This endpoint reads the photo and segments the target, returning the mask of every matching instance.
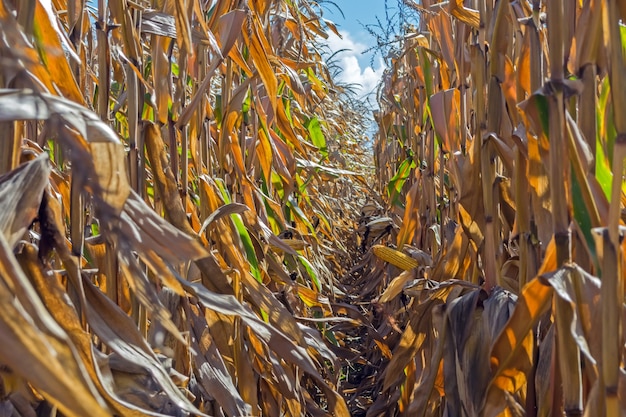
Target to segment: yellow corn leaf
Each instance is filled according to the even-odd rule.
[[[4,3],[0,3],[0,28],[3,36],[0,40],[0,44],[3,50],[10,54],[14,68],[5,68],[5,70],[10,69],[12,73],[22,70],[26,70],[30,72],[35,80],[48,92],[53,93],[55,92],[54,82],[49,73],[40,62],[39,54],[35,51],[33,47],[21,33],[16,20],[12,14],[6,8]]]
[[[389,302],[390,301],[402,292],[406,283],[410,280],[416,278],[415,272],[412,270],[405,270],[400,274],[393,279],[386,288],[381,295],[378,301],[381,303]]]
[[[252,32],[250,36],[244,31],[244,39],[246,39],[250,49],[250,54],[254,62],[259,75],[266,89],[267,94],[273,113],[276,113],[278,84],[274,71],[270,63],[271,57],[273,59],[272,48],[265,36],[262,28],[260,24],[258,16],[254,15],[248,18],[252,28]]]
[[[297,286],[297,293],[300,298],[309,308],[314,307],[318,307],[325,310],[328,306],[328,299],[323,300],[322,296],[318,292],[299,284]]]
[[[269,137],[264,129],[258,130],[258,140],[256,148],[257,154],[259,161],[264,179],[268,184],[271,180],[272,164],[273,155],[272,148]]]
[[[306,152],[303,147],[302,140],[298,138],[296,134],[293,126],[286,115],[285,104],[284,102],[280,101],[277,108],[276,117],[276,122],[278,127],[288,143],[292,146],[299,152],[304,155],[306,155]]]
[[[418,231],[419,226],[419,217],[418,213],[419,205],[419,182],[415,182],[407,194],[406,199],[402,225],[398,233],[397,244],[398,249],[402,249],[405,244],[411,244]]]
[[[478,11],[465,7],[462,0],[451,0],[449,3],[450,13],[462,22],[467,24],[474,29],[478,30],[480,25],[480,20]]]
[[[170,90],[168,86],[169,82],[168,75],[170,72],[170,64],[167,58],[167,50],[171,41],[172,40],[165,37],[159,36],[154,41],[151,48],[152,66],[153,82],[157,115],[157,120],[161,123],[166,124],[168,115],[168,107],[171,100]]]
[[[80,104],[85,104],[83,96],[80,92],[77,82],[66,58],[65,51],[68,51],[68,55],[75,60],[79,59],[67,40],[61,46],[61,39],[64,39],[56,23],[56,17],[51,9],[51,4],[47,1],[38,0],[36,3],[34,23],[35,37],[40,55],[43,63],[55,84],[64,96]]]

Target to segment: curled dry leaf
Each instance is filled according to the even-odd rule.
[[[33,160],[21,165],[16,169],[7,174],[0,176],[0,232],[4,236],[10,248],[15,247],[19,239],[23,237],[26,231],[37,215],[43,194],[49,180],[50,170],[50,165],[46,154],[41,154]],[[27,194],[22,192],[28,190]]]

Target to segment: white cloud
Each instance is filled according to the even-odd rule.
[[[354,85],[354,88],[359,97],[363,97],[375,90],[384,70],[384,65],[382,59],[378,60],[374,68],[370,66],[367,58],[361,53],[369,48],[368,46],[353,39],[350,33],[341,30],[342,39],[331,32],[326,42],[332,54],[343,49],[334,58],[336,64],[343,69],[337,77],[340,82]]]

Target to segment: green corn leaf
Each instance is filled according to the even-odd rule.
[[[307,122],[306,126],[313,144],[317,147],[324,158],[328,158],[328,152],[325,138],[323,133],[321,127],[319,120],[315,117],[313,117]]]

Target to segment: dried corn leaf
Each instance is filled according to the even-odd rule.
[[[13,371],[30,382],[49,401],[69,416],[108,416],[110,412],[103,398],[99,395],[89,377],[76,348],[66,333],[50,314],[23,272],[5,238],[0,233],[0,298],[5,308],[0,323],[0,333],[4,342],[0,345],[0,362],[11,365]]]

